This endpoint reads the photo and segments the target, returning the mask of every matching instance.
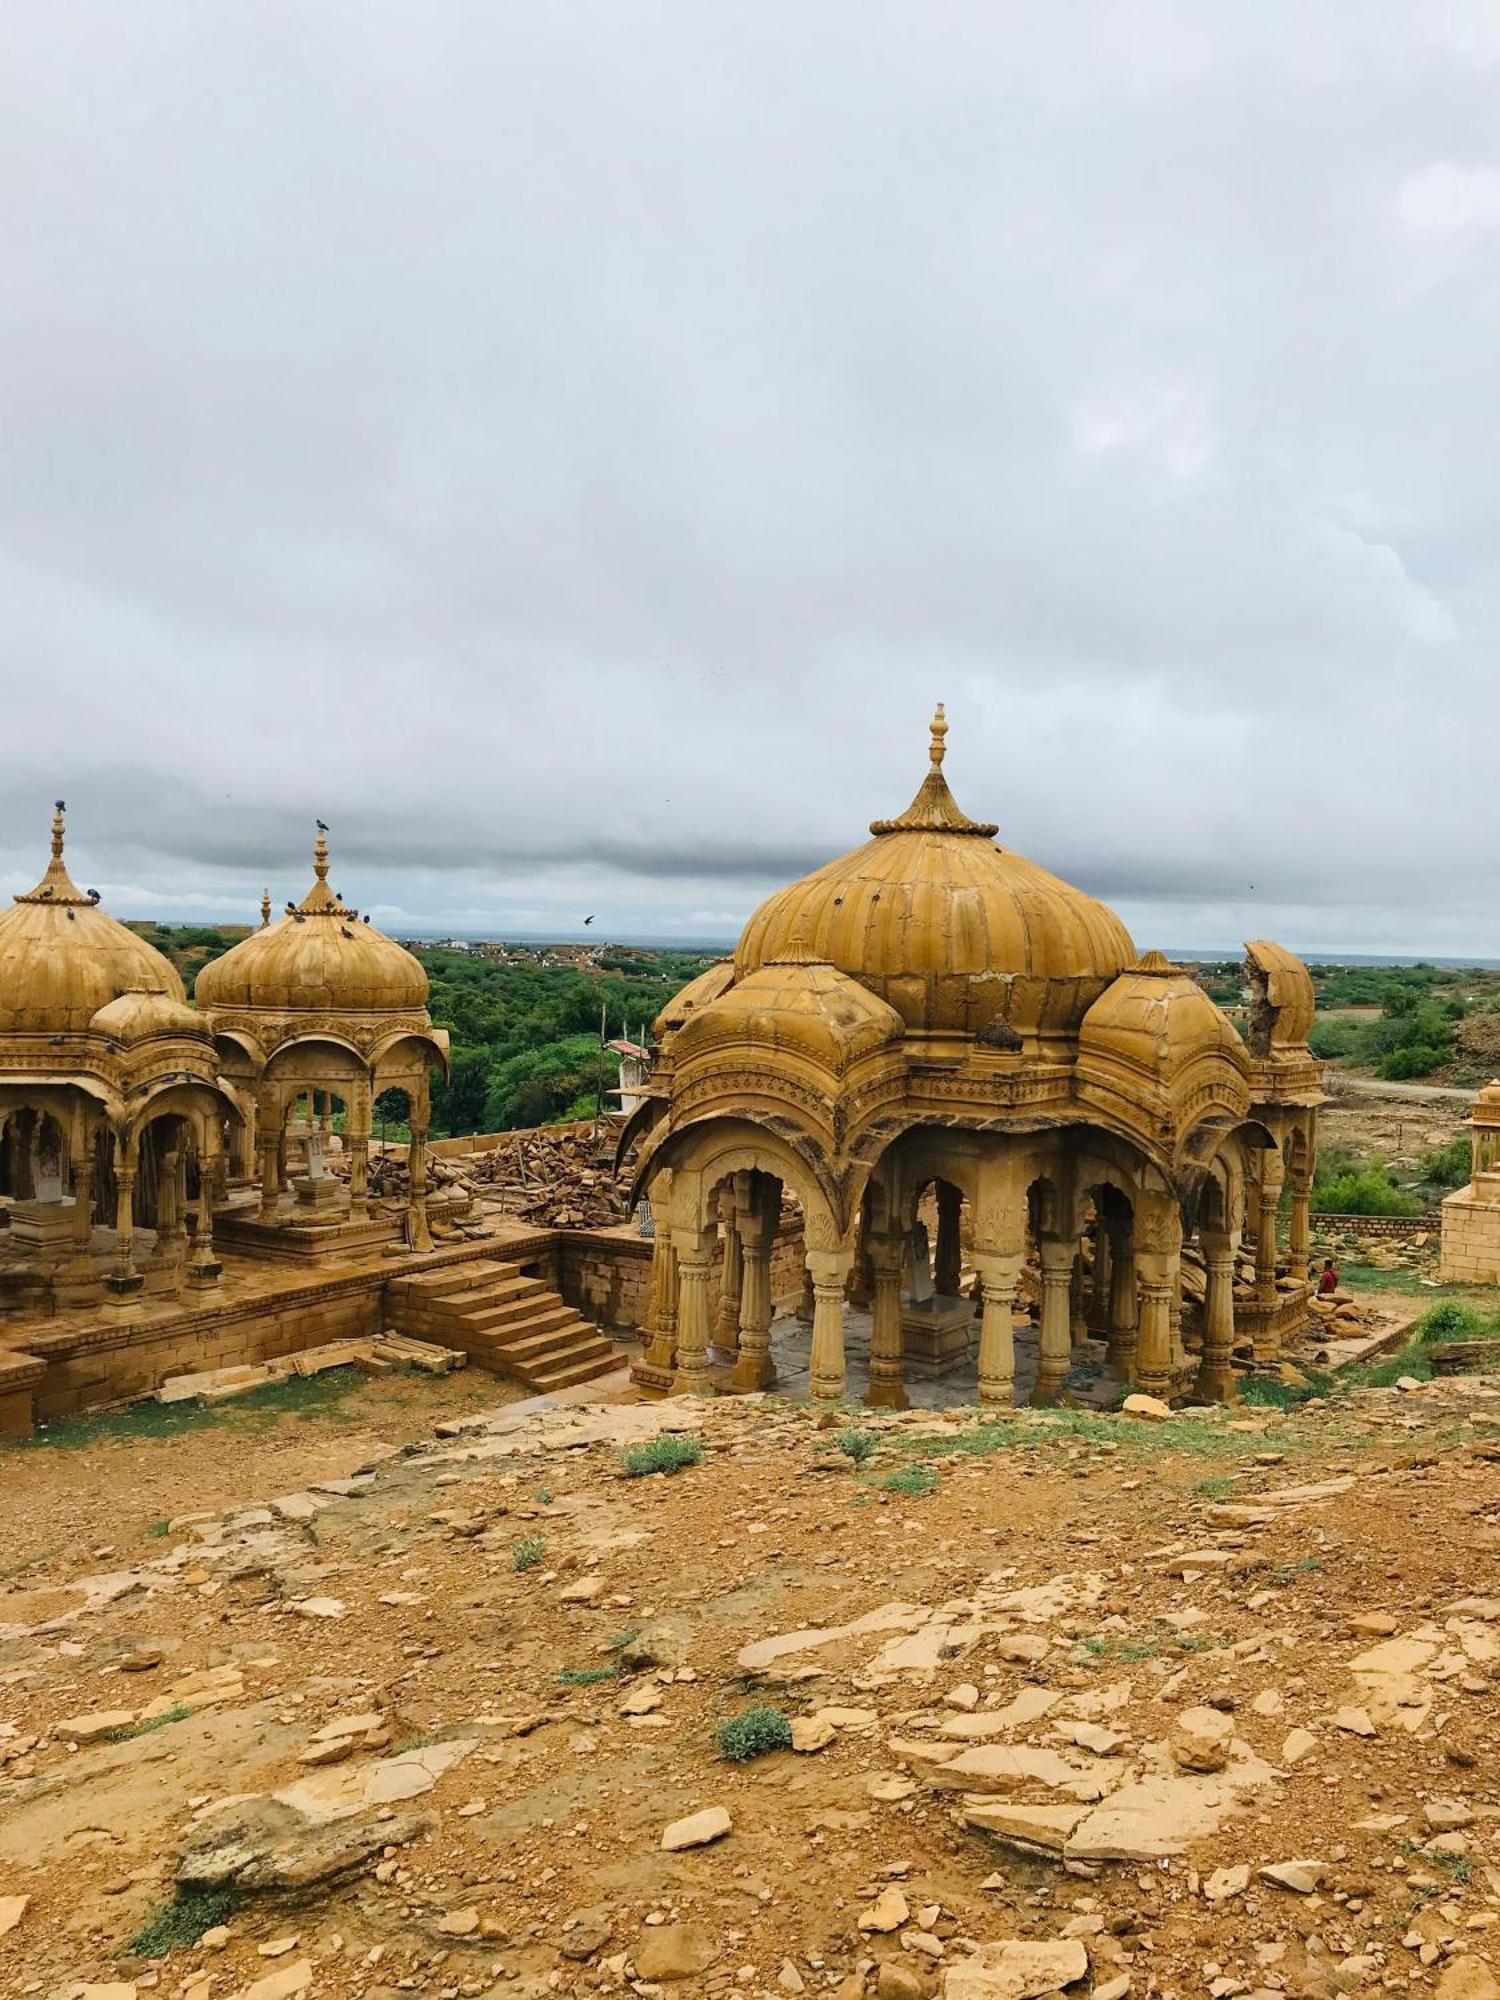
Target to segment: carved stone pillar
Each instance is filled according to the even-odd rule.
[[[899,1236],[870,1236],[867,1247],[872,1280],[869,1380],[865,1403],[874,1408],[908,1409],[909,1399],[903,1383],[901,1308],[901,1280],[905,1240]]]
[[[738,1352],[743,1280],[743,1253],[733,1187],[725,1190],[721,1208],[723,1223],[723,1254],[714,1347],[723,1358],[733,1360]]]
[[[15,1114],[12,1124],[14,1139],[13,1168],[13,1194],[17,1200],[31,1200],[35,1198],[35,1160],[34,1149],[38,1115],[33,1111],[24,1107]]]
[[[844,1319],[845,1289],[854,1254],[851,1249],[832,1251],[810,1250],[805,1254],[814,1289],[814,1308],[810,1365],[810,1387],[813,1398],[828,1401],[841,1400],[845,1387]]]
[[[1111,1237],[1109,1319],[1107,1356],[1109,1364],[1125,1382],[1132,1381],[1136,1364],[1139,1302],[1132,1234],[1127,1227]]]
[[[1281,1182],[1280,1156],[1267,1149],[1261,1156],[1261,1169],[1258,1189],[1255,1261],[1257,1303],[1272,1307],[1276,1301],[1276,1224]]]
[[[427,1173],[427,1149],[428,1127],[424,1120],[411,1123],[408,1156],[409,1191],[407,1225],[408,1246],[415,1253],[428,1253],[434,1248],[427,1215],[428,1186]]]
[[[1011,1407],[1014,1402],[1014,1347],[1013,1304],[1024,1256],[1020,1250],[1001,1254],[974,1250],[974,1260],[982,1288],[982,1311],[978,1358],[978,1399],[981,1404]]]
[[[91,1248],[93,1221],[94,1158],[85,1136],[85,1150],[73,1156],[71,1163],[71,1178],[74,1204],[73,1225],[74,1261],[77,1266],[92,1266]]]
[[[187,1267],[187,1283],[195,1289],[207,1288],[217,1283],[222,1268],[214,1253],[213,1240],[213,1201],[220,1155],[216,1152],[199,1160],[199,1194],[190,1255]]]
[[[800,1322],[811,1326],[814,1318],[815,1305],[814,1282],[810,1268],[804,1265],[802,1295],[795,1310],[795,1315]]]
[[[133,1157],[117,1159],[115,1171],[116,1187],[116,1209],[115,1224],[116,1244],[114,1268],[106,1278],[105,1285],[116,1307],[133,1316],[144,1281],[134,1264],[134,1228],[133,1211],[137,1164]]]
[[[184,1238],[185,1155],[182,1146],[166,1147],[156,1155],[156,1203],[158,1252],[164,1257],[173,1256]]]
[[[648,1321],[646,1350],[643,1359],[648,1368],[667,1372],[669,1380],[676,1361],[676,1335],[679,1276],[675,1245],[665,1220],[666,1198],[663,1198],[653,1245],[651,1284],[651,1313]]]
[[[1134,1378],[1146,1393],[1165,1400],[1173,1391],[1174,1366],[1172,1311],[1180,1275],[1181,1223],[1175,1201],[1159,1192],[1148,1199],[1143,1196],[1135,1217],[1135,1259],[1139,1290],[1139,1323]]]
[[[672,1386],[674,1394],[714,1394],[714,1388],[708,1362],[709,1324],[708,1295],[713,1239],[706,1230],[677,1232],[678,1296],[676,1336],[677,1370]]]
[[[1096,1224],[1092,1281],[1087,1316],[1087,1329],[1091,1337],[1107,1338],[1110,1325],[1110,1296],[1111,1242],[1109,1233],[1101,1217]]]
[[[772,1387],[777,1377],[769,1348],[773,1310],[770,1275],[771,1256],[779,1217],[779,1201],[759,1174],[736,1175],[736,1215],[742,1263],[737,1357],[731,1381],[735,1389],[751,1391]]]
[[[1311,1177],[1304,1169],[1291,1177],[1291,1200],[1288,1243],[1289,1253],[1289,1274],[1294,1281],[1305,1284],[1309,1276],[1310,1248],[1310,1207]]]
[[[1086,1345],[1088,1338],[1087,1311],[1087,1289],[1082,1254],[1081,1249],[1074,1254],[1070,1281],[1070,1342],[1075,1353]]]
[[[1074,1247],[1071,1241],[1043,1238],[1039,1245],[1042,1284],[1039,1335],[1038,1372],[1033,1401],[1045,1405],[1055,1401],[1071,1365],[1071,1342],[1070,1321]]]
[[[1228,1231],[1200,1231],[1206,1271],[1203,1349],[1195,1392],[1201,1402],[1228,1402],[1234,1398],[1233,1362],[1234,1330],[1233,1286],[1237,1243],[1234,1235]]]
[[[960,1296],[962,1257],[960,1231],[962,1193],[958,1188],[941,1180],[936,1186],[937,1228],[934,1264],[934,1289],[937,1296],[956,1297]]]

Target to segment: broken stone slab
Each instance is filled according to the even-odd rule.
[[[1184,1770],[1208,1773],[1221,1770],[1227,1762],[1233,1727],[1231,1716],[1221,1711],[1204,1706],[1196,1706],[1183,1711],[1176,1719],[1169,1737],[1169,1748],[1174,1761]]]
[[[356,1873],[388,1847],[406,1845],[432,1825],[428,1817],[412,1814],[378,1817],[372,1813],[360,1819],[329,1824],[312,1821],[273,1796],[257,1795],[233,1802],[198,1825],[179,1857],[175,1878],[182,1889],[232,1888],[245,1893],[292,1893],[339,1882]]]
[[[808,1628],[754,1642],[741,1649],[737,1657],[739,1666],[746,1672],[756,1672],[791,1654],[817,1650],[849,1638],[892,1632],[915,1632],[927,1623],[931,1614],[926,1607],[892,1601],[847,1624],[832,1627]]]
[[[272,1498],[269,1504],[273,1512],[283,1520],[295,1522],[304,1522],[310,1520],[331,1503],[328,1499],[310,1491],[297,1491]]]
[[[857,1919],[857,1928],[864,1934],[887,1934],[898,1930],[910,1921],[911,1911],[907,1898],[898,1885],[891,1884],[881,1891],[874,1902],[861,1911]]]
[[[1037,1783],[1086,1803],[1102,1800],[1124,1777],[1128,1766],[1123,1759],[1097,1759],[1086,1765],[1071,1761],[1052,1749],[1034,1746],[986,1745],[971,1748],[930,1767],[929,1782],[974,1793],[1019,1791]]]
[[[1121,1414],[1140,1421],[1156,1423],[1168,1421],[1173,1415],[1170,1405],[1152,1396],[1138,1392],[1127,1396],[1121,1406]]]
[[[31,1900],[29,1893],[15,1896],[0,1897],[0,1936],[4,1936],[15,1929],[20,1923]]]
[[[1475,1954],[1464,1954],[1450,1960],[1440,1975],[1436,1989],[1436,2000],[1500,2000],[1500,1983],[1486,1960]]]
[[[823,1715],[795,1717],[791,1724],[792,1749],[799,1754],[812,1754],[821,1751],[835,1741],[837,1733],[835,1726]]]
[[[350,1769],[342,1768],[317,1772],[276,1791],[272,1797],[317,1824],[352,1817],[368,1809],[397,1804],[424,1793],[477,1746],[477,1738],[456,1738],[433,1743]]]
[[[92,1744],[134,1724],[136,1712],[132,1710],[107,1710],[64,1719],[54,1725],[54,1734],[67,1741],[80,1745]]]
[[[1432,1662],[1439,1650],[1438,1644],[1410,1638],[1397,1638],[1376,1646],[1359,1655],[1349,1663],[1350,1671],[1356,1675],[1382,1677],[1400,1677],[1418,1673]]]
[[[1066,1843],[1065,1858],[1089,1861],[1149,1861],[1177,1855],[1214,1832],[1236,1802],[1235,1788],[1222,1779],[1200,1777],[1142,1779],[1122,1786],[1086,1816]]]
[[[1249,1887],[1250,1871],[1248,1863],[1216,1869],[1203,1881],[1202,1892],[1205,1900],[1214,1903],[1228,1900],[1242,1893]]]
[[[342,1600],[329,1596],[312,1596],[307,1598],[295,1600],[289,1605],[292,1612],[305,1618],[323,1620],[341,1619],[345,1614],[345,1606]]]
[[[940,1730],[944,1736],[968,1740],[981,1740],[1006,1734],[1045,1715],[1063,1699],[1060,1693],[1042,1688],[1025,1688],[1004,1708],[957,1715],[945,1719]]]
[[[732,1831],[733,1823],[730,1813],[723,1806],[713,1806],[669,1824],[663,1831],[660,1844],[663,1851],[676,1852],[707,1846],[725,1837]]]
[[[1051,1941],[1003,1940],[980,1945],[973,1955],[948,1967],[944,1976],[941,2000],[1037,2000],[1086,1978],[1089,1960],[1085,1946],[1077,1939]]]
[[[1063,1855],[1067,1841],[1087,1813],[1086,1806],[1028,1805],[987,1803],[968,1807],[963,1814],[963,1824],[973,1830],[990,1834],[1007,1845],[1026,1852],[1035,1852],[1058,1858]]]
[[[256,1981],[241,1991],[235,2000],[291,2000],[310,1986],[313,1978],[313,1966],[310,1959],[302,1958]]]

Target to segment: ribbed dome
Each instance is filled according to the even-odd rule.
[[[80,893],[64,865],[64,809],[60,801],[53,818],[51,860],[39,884],[0,915],[0,1031],[58,1033],[86,1032],[95,1014],[123,993],[138,989],[158,990],[178,1002],[184,1002],[183,984],[169,961],[135,933],[98,907],[97,895]]]
[[[896,1009],[911,1029],[970,1035],[1002,1019],[1019,1033],[1071,1034],[1098,995],[1137,957],[1125,925],[1108,908],[1028,860],[995,844],[995,826],[972,821],[958,808],[942,774],[947,725],[940,705],[933,722],[930,769],[906,813],[872,825],[873,840],[769,898],[751,918],[739,941],[735,963],[738,976],[802,949],[856,978]]]
[[[211,1033],[205,1015],[189,1006],[185,1001],[159,989],[153,990],[131,990],[121,995],[99,1010],[91,1022],[92,1031],[126,1045],[131,1045],[157,1035],[207,1036]]]
[[[413,1012],[426,1007],[429,980],[417,959],[341,903],[328,885],[329,861],[325,833],[320,827],[315,845],[315,884],[294,911],[263,927],[199,971],[194,993],[200,1007],[271,1012],[315,1011],[324,1013]]]

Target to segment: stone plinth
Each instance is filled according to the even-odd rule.
[[[1483,1199],[1494,1176],[1487,1175],[1449,1195],[1442,1203],[1440,1277],[1445,1282],[1477,1284],[1500,1284],[1500,1200]]]
[[[907,1368],[931,1375],[939,1375],[968,1362],[976,1327],[972,1301],[937,1294],[930,1301],[903,1303],[901,1319],[903,1361]]]
[[[72,1249],[75,1226],[75,1204],[71,1197],[65,1200],[17,1200],[10,1205],[10,1225],[15,1248],[45,1255],[65,1256]]]
[[[351,1197],[348,1185],[336,1177],[327,1174],[297,1178],[292,1183],[298,1208],[314,1210],[320,1217],[333,1217],[348,1213],[351,1205]]]

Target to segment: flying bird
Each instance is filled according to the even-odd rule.
[[[592,924],[594,920],[594,915],[590,914],[583,919],[584,926],[587,926]]]

